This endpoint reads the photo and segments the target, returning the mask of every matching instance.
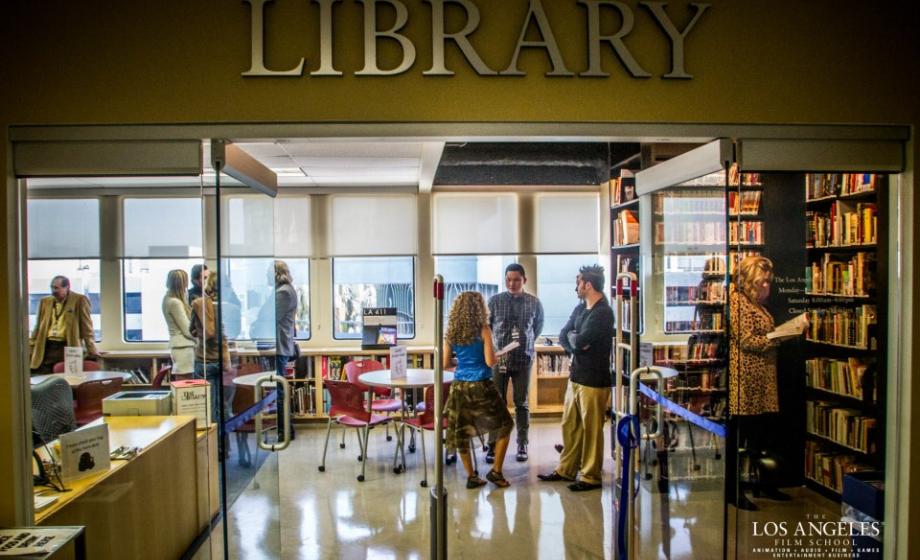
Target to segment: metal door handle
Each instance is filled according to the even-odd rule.
[[[255,430],[257,437],[257,444],[260,449],[272,452],[284,450],[290,445],[290,428],[291,424],[290,409],[290,390],[288,381],[284,377],[271,374],[259,378],[256,382],[256,390],[254,393],[255,402],[259,402],[259,391],[264,383],[270,383],[281,384],[282,388],[282,394],[276,407],[277,412],[276,415],[277,422],[283,424],[278,428],[283,436],[283,441],[269,444],[265,443],[262,438],[262,431],[263,411],[258,412],[255,417]]]

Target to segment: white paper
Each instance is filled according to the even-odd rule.
[[[212,408],[211,399],[217,396],[211,395],[209,382],[205,384],[179,387],[173,386],[173,406],[176,415],[194,416],[196,420],[196,429],[201,429],[209,427],[211,422],[211,412]]]
[[[67,482],[85,477],[108,470],[110,465],[109,433],[108,424],[100,424],[60,435],[62,479]]]
[[[807,318],[805,313],[802,313],[777,327],[771,332],[766,335],[768,339],[787,338],[800,336],[808,323]]]
[[[79,532],[73,529],[57,528],[34,527],[23,529],[0,529],[0,556],[20,556],[34,554],[45,554],[53,552],[65,544]]]
[[[391,379],[402,379],[407,377],[407,350],[405,346],[395,346],[390,348],[390,375]]]
[[[83,348],[78,346],[76,347],[68,346],[64,348],[64,354],[65,374],[83,376]]]
[[[513,341],[508,344],[495,353],[496,357],[499,357],[506,354],[511,351],[519,347],[520,345],[518,341]]]
[[[654,348],[653,343],[639,343],[639,366],[650,366],[654,365]],[[623,372],[628,375],[630,372]]]

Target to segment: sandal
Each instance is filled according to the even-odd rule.
[[[491,471],[486,475],[487,480],[493,483],[498,487],[503,488],[510,486],[510,484],[505,478],[502,473],[497,472],[493,470],[489,470]]]
[[[467,478],[466,487],[468,489],[475,489],[481,487],[487,483],[479,477],[477,473]]]

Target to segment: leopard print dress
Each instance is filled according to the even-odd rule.
[[[776,355],[777,343],[767,338],[766,334],[774,330],[774,320],[766,309],[750,300],[747,296],[732,286],[729,299],[730,308],[729,407],[731,415],[755,415],[779,412],[777,380]]]

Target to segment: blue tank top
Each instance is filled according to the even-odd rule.
[[[465,345],[450,345],[457,356],[458,364],[454,376],[454,380],[471,382],[474,381],[480,381],[492,378],[492,370],[485,362],[483,341],[481,338],[469,344]]]

